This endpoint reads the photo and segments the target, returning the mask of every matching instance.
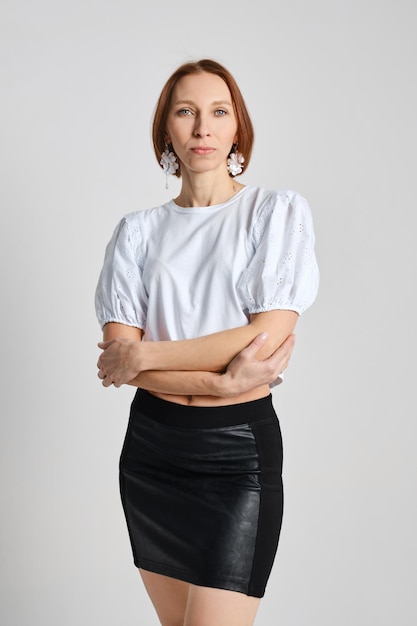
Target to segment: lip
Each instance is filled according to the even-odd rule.
[[[211,153],[214,152],[215,149],[211,147],[205,146],[198,146],[193,148],[192,147],[192,151],[197,154],[202,155],[206,155]]]

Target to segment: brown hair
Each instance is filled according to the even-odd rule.
[[[152,127],[152,138],[155,153],[158,163],[165,148],[166,124],[172,93],[177,83],[182,77],[202,72],[212,73],[222,78],[229,88],[237,121],[238,150],[245,158],[245,170],[249,164],[254,141],[254,129],[247,108],[240,90],[235,80],[228,70],[214,60],[204,59],[196,62],[189,62],[182,65],[169,77],[161,92],[155,110]],[[177,177],[181,176],[180,168],[174,173]]]

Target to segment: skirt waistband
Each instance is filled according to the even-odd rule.
[[[138,389],[133,400],[131,407],[132,414],[142,413],[156,421],[169,426],[191,428],[216,428],[256,422],[275,417],[276,419],[276,414],[272,404],[272,394],[263,398],[247,402],[229,405],[201,407],[178,404],[161,399],[142,389]]]

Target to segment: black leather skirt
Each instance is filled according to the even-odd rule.
[[[138,390],[132,404],[129,423],[120,461],[120,483],[122,500],[133,552],[134,562],[137,567],[198,585],[236,591],[262,598],[276,553],[281,526],[283,509],[282,468],[282,443],[279,423],[270,397],[230,406],[212,407],[183,406],[162,400],[143,390]]]

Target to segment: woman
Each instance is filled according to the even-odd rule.
[[[135,562],[163,626],[251,626],[268,579],[277,548],[282,516],[282,448],[279,424],[271,402],[270,385],[277,384],[290,356],[296,319],[315,299],[318,283],[311,215],[306,201],[294,191],[270,191],[238,183],[234,177],[249,165],[254,136],[252,124],[239,88],[228,70],[210,59],[183,65],[169,78],[162,91],[154,114],[153,139],[156,156],[166,174],[181,176],[182,184],[178,197],[162,206],[130,213],[121,220],[108,245],[96,295],[96,311],[104,333],[97,373],[104,386],[130,384],[137,387],[120,464],[121,493]]]

